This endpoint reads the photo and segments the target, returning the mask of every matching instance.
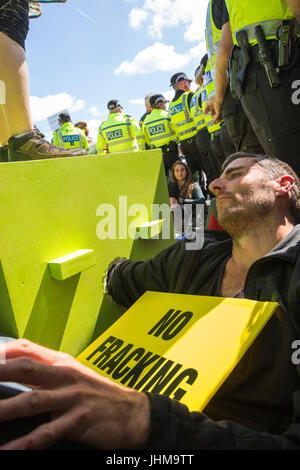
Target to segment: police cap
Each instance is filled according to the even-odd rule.
[[[173,75],[170,80],[170,86],[172,86],[181,81],[182,80],[188,80],[191,84],[192,80],[188,78],[186,74],[182,72],[181,72]]]
[[[156,95],[151,96],[149,102],[152,107],[153,107],[158,104],[156,103],[162,102],[166,103],[169,102],[169,101],[165,99],[163,95],[159,94],[154,94]]]
[[[120,100],[110,100],[107,105],[107,108],[110,110],[112,110],[118,107],[121,107],[123,109],[119,101]]]

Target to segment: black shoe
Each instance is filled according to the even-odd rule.
[[[7,145],[5,146],[0,146],[0,162],[8,162],[8,147]]]
[[[18,136],[11,137],[8,142],[8,155],[9,161],[13,161],[36,160],[53,158],[79,156],[88,154],[85,149],[63,149],[56,147],[44,139],[44,135],[36,128],[33,130]]]

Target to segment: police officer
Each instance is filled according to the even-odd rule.
[[[207,14],[205,35],[206,39],[207,55],[208,59],[205,67],[204,82],[204,88],[201,95],[203,109],[205,110],[206,104],[215,94],[215,67],[216,55],[221,35],[221,28],[217,27],[214,21],[213,13],[214,11],[215,15],[220,14],[216,7],[218,7],[218,0],[211,0],[208,6]],[[220,166],[228,155],[235,152],[235,146],[229,135],[223,120],[220,120],[216,123],[210,113],[205,113],[207,128],[211,137],[211,147],[214,153],[218,157]]]
[[[96,146],[97,154],[103,153],[105,152],[110,153],[140,150],[145,150],[145,139],[142,131],[135,118],[125,114],[122,111],[123,108],[118,100],[110,100],[107,105],[109,112],[109,118],[101,124],[99,128]]]
[[[59,148],[72,149],[80,148],[88,150],[88,143],[84,132],[74,126],[71,120],[70,114],[65,112],[59,114],[58,121],[61,128],[55,131],[53,135],[53,144]]]
[[[220,117],[222,104],[228,86],[227,67],[227,61],[232,51],[230,68],[231,88],[239,100],[265,152],[286,162],[300,175],[300,161],[298,153],[300,146],[300,101],[298,92],[300,72],[300,2],[293,0],[275,0],[263,3],[258,0],[245,1],[237,3],[233,0],[226,0],[226,6],[224,14],[222,35],[216,65],[216,95],[210,108],[216,121]]]
[[[166,105],[169,101],[166,100],[163,95],[157,94],[150,97],[150,104],[152,108],[152,112],[148,114],[143,123],[143,130],[145,137],[146,144],[151,148],[160,148],[162,151],[166,176],[167,176],[173,165],[178,159],[178,148],[175,128],[166,109]]]
[[[203,78],[207,61],[207,55],[202,58],[200,65],[195,72],[195,82],[198,86],[198,88],[194,94],[191,101],[191,113],[196,124],[198,131],[195,138],[197,148],[202,157],[202,164],[207,180],[207,187],[212,180],[219,176],[219,161],[217,157],[214,153],[211,147],[211,143],[210,134],[207,127],[205,116],[202,106],[201,93],[204,86],[204,82]]]
[[[241,151],[249,153],[264,153],[264,152],[239,101],[233,97],[229,86],[228,86],[222,107],[222,118],[223,118],[229,135],[234,143],[236,151]],[[210,0],[207,11],[206,30],[207,43],[210,53],[210,65],[214,74],[216,58],[216,51],[220,41],[225,7],[225,0]],[[222,131],[226,128],[221,129],[221,140],[223,137]]]
[[[193,95],[193,93],[190,88],[192,80],[188,78],[186,74],[181,72],[175,74],[171,77],[170,84],[175,91],[175,95],[169,106],[169,113],[171,120],[175,127],[177,136],[180,143],[181,150],[192,173],[193,174],[199,171],[200,178],[202,178],[202,173],[203,167],[202,162],[202,158],[196,146],[195,137],[197,133],[197,127],[191,113],[190,106]]]
[[[150,103],[150,99],[154,94],[155,93],[150,93],[145,96],[145,105],[146,111],[141,117],[139,121],[139,124],[142,129],[142,125],[146,117],[151,113],[152,109],[152,107]]]

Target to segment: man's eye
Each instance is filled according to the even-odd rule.
[[[241,176],[241,173],[239,172],[232,172],[230,175],[231,178],[233,178]]]

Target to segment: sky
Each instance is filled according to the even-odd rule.
[[[139,119],[145,111],[144,97],[149,93],[162,93],[168,100],[172,99],[174,92],[170,86],[170,77],[176,72],[184,72],[193,80],[195,71],[206,51],[205,42],[205,25],[208,0],[67,0],[66,3],[42,4],[42,17],[30,20],[30,28],[26,43],[26,54],[29,71],[31,109],[34,123],[46,136],[49,141],[53,135],[46,117],[65,109],[69,110],[73,123],[86,119],[92,138],[96,140],[99,125],[108,117],[107,102],[112,99],[118,99],[122,105],[125,113]],[[193,82],[192,89],[197,89]]]

